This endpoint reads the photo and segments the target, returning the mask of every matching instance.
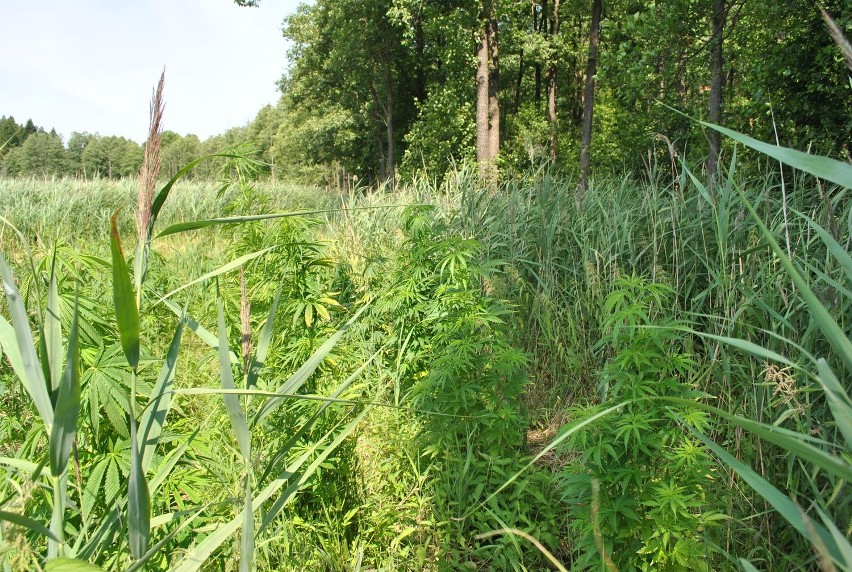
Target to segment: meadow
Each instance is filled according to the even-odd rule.
[[[1,560],[5,570],[626,570],[852,570],[850,495],[852,404],[849,398],[852,211],[850,165],[780,149],[764,150],[799,171],[740,147],[725,162],[726,174],[712,187],[685,164],[650,165],[640,177],[598,177],[579,199],[574,177],[542,168],[493,189],[463,167],[439,184],[424,178],[393,191],[357,189],[343,195],[318,188],[252,181],[235,162],[222,183],[177,182],[161,185],[151,224],[139,235],[135,220],[136,182],[0,179],[0,248],[6,297],[0,315],[0,436]]]

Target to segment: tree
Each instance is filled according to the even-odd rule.
[[[581,197],[588,189],[588,181],[590,170],[590,160],[589,149],[591,145],[592,135],[595,91],[595,77],[597,70],[598,51],[600,40],[600,25],[602,13],[602,0],[593,0],[590,32],[589,37],[589,51],[586,75],[582,133],[580,161],[581,180],[578,191]]]
[[[56,176],[65,174],[67,162],[65,151],[61,138],[55,132],[49,133],[36,131],[30,134],[20,149],[19,164],[20,174],[34,176]]]
[[[499,71],[496,0],[481,0],[480,15],[479,43],[477,47],[476,92],[476,155],[479,172],[483,178],[494,179],[496,175],[496,162],[500,144]]]
[[[712,24],[712,36],[710,42],[710,75],[711,75],[708,118],[711,123],[722,124],[723,82],[723,44],[728,7],[724,0],[714,0],[711,20]],[[708,131],[709,153],[707,163],[707,174],[712,184],[716,177],[721,144],[721,134],[713,129]]]

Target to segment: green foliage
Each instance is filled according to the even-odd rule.
[[[601,373],[602,406],[576,409],[569,416],[582,419],[613,403],[626,402],[617,415],[604,422],[581,429],[572,437],[571,444],[581,458],[563,470],[561,490],[569,512],[569,526],[577,539],[578,563],[588,570],[613,564],[619,569],[652,570],[708,570],[709,565],[703,539],[706,529],[722,517],[712,499],[711,457],[699,441],[677,422],[678,417],[688,419],[691,425],[707,430],[710,421],[704,412],[687,408],[672,408],[658,398],[669,397],[693,398],[692,382],[697,362],[682,349],[681,333],[668,314],[674,292],[668,286],[648,282],[636,276],[617,280],[605,303],[607,335],[598,344],[611,356]]]

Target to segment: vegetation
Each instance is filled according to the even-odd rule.
[[[574,2],[503,3],[316,1],[289,19],[284,30],[295,46],[280,105],[263,109],[253,123],[207,143],[161,131],[163,79],[155,92],[148,142],[75,134],[73,146],[29,122],[0,121],[4,173],[37,176],[0,179],[0,272],[5,296],[0,305],[0,564],[10,570],[519,570],[852,570],[852,500],[846,489],[852,476],[852,336],[852,165],[840,160],[850,111],[831,41],[809,35],[820,13],[801,18],[765,2],[592,2],[589,16]],[[784,35],[772,41],[776,16],[812,57],[793,58]],[[829,5],[840,16],[826,19],[840,47],[848,10]],[[776,106],[765,116],[746,95],[759,87]],[[821,77],[783,87],[769,80],[787,72]],[[812,143],[822,154],[805,153],[776,143]],[[713,123],[683,117],[705,108]]]

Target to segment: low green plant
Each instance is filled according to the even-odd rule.
[[[720,518],[709,496],[713,479],[711,459],[705,447],[677,421],[678,417],[689,419],[693,425],[706,429],[710,423],[705,413],[686,407],[673,409],[658,397],[697,398],[693,387],[696,361],[683,348],[682,333],[669,315],[673,291],[670,287],[633,276],[618,279],[606,300],[605,335],[597,347],[612,356],[600,374],[601,406],[575,408],[568,414],[573,418],[586,418],[616,403],[625,403],[617,415],[605,422],[586,427],[572,435],[569,453],[580,457],[563,469],[560,487],[568,512],[568,525],[576,539],[577,564],[584,569],[604,568],[630,570],[708,570],[708,559],[703,537],[707,528]]]

